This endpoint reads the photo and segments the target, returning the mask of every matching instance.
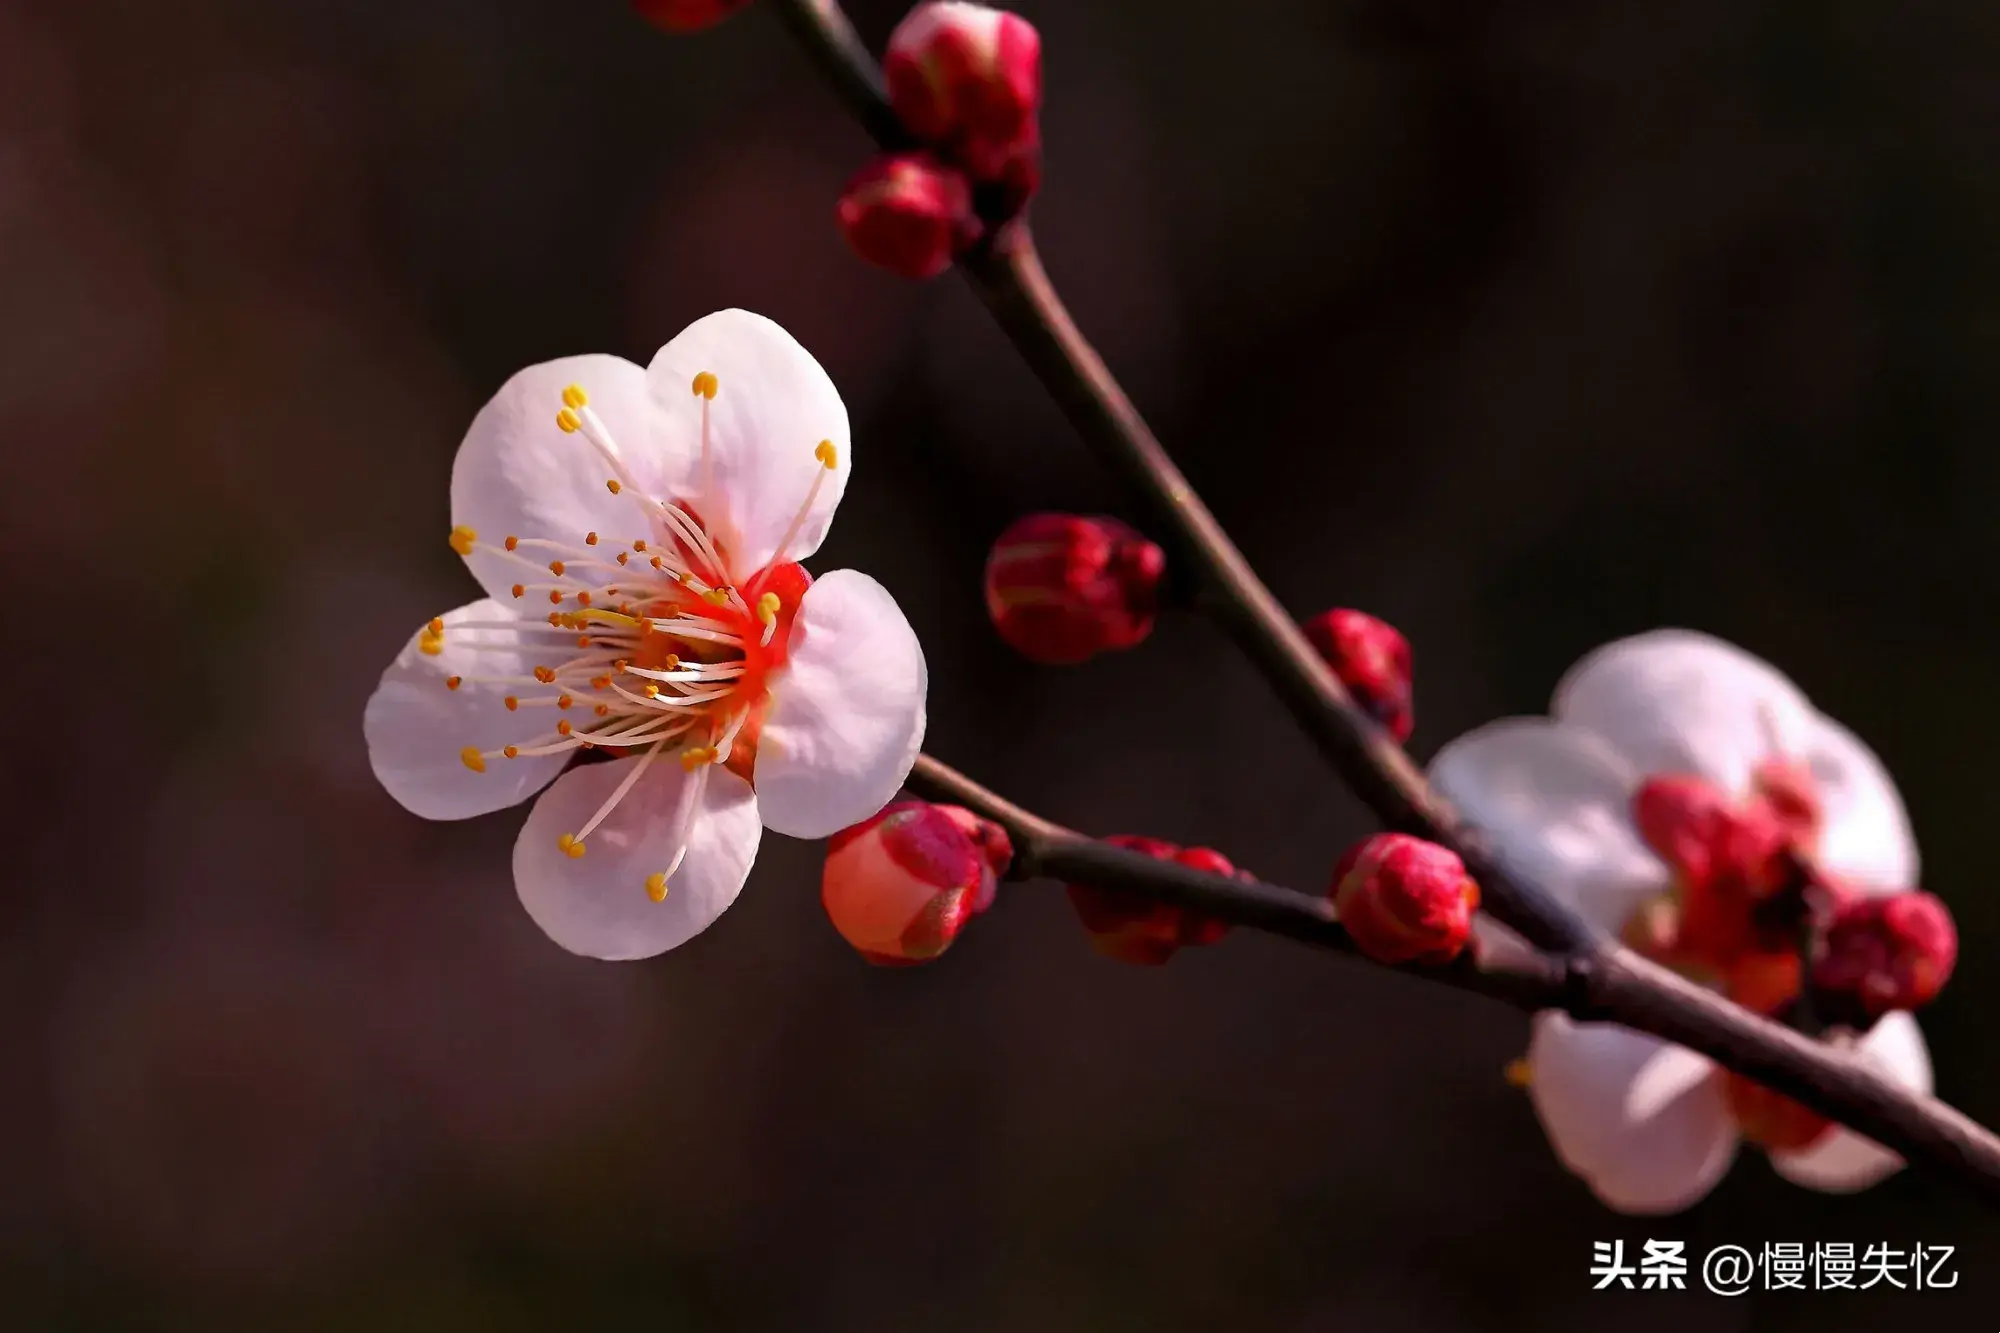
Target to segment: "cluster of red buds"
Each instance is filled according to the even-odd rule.
[[[863,259],[903,276],[920,279],[937,276],[970,247],[1017,217],[1039,187],[1041,172],[1039,112],[1042,95],[1039,33],[1018,15],[976,4],[948,0],[918,5],[893,32],[882,64],[890,102],[919,149],[879,156],[851,180],[838,203],[837,221],[851,248]]]
[[[992,906],[999,881],[1014,857],[1011,842],[1003,828],[962,808],[907,800],[889,806],[869,820],[838,833],[829,841],[822,882],[822,903],[835,929],[869,962],[882,966],[908,966],[932,960],[949,948],[970,919]]]
[[[1358,610],[1335,608],[1304,623],[1303,630],[1309,642],[1364,711],[1400,743],[1408,740],[1414,728],[1411,652],[1406,638],[1389,624]]]
[[[1111,518],[1045,513],[1025,516],[1005,530],[991,549],[985,569],[984,590],[988,614],[1001,637],[1026,658],[1045,665],[1077,664],[1101,653],[1128,650],[1145,640],[1153,628],[1166,561],[1163,550],[1123,523]]]
[[[1156,966],[1166,963],[1180,948],[1213,944],[1229,931],[1228,923],[1173,904],[1160,902],[1138,894],[1069,883],[1065,890],[1096,951],[1104,956],[1137,965]],[[1103,840],[1111,845],[1208,874],[1248,881],[1251,877],[1219,852],[1203,847],[1184,848],[1160,839],[1135,835],[1115,835]]]

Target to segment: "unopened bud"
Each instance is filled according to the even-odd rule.
[[[918,4],[892,33],[882,64],[891,103],[910,133],[961,161],[980,182],[995,179],[1001,167],[1035,131],[1042,94],[1039,35],[1034,27],[1018,15],[976,4],[950,2]]]
[[[1815,997],[1835,1009],[1851,1006],[1853,1013],[1835,1013],[1836,1020],[1871,1020],[1891,1011],[1918,1009],[1936,997],[1952,974],[1958,951],[1957,931],[1948,908],[1933,894],[1914,891],[1879,897],[1853,897],[1838,908],[1812,972]]]
[[[1407,835],[1388,833],[1371,836],[1352,847],[1336,867],[1330,892],[1338,918],[1362,953],[1380,962],[1443,964],[1458,956],[1469,940],[1481,893],[1458,856],[1444,847]]]
[[[1156,966],[1166,963],[1179,948],[1214,944],[1229,931],[1228,923],[1172,904],[1155,901],[1137,893],[1071,884],[1065,890],[1088,935],[1093,949],[1104,956],[1137,965]],[[1209,848],[1181,848],[1165,840],[1133,835],[1115,835],[1104,842],[1163,861],[1171,861],[1208,874],[1233,878],[1246,878],[1224,855]]]
[[[748,4],[749,0],[632,0],[634,10],[655,25],[671,33],[689,33],[713,26]]]
[[[968,920],[992,902],[998,877],[1013,856],[1005,831],[960,808],[910,801],[891,805],[870,820],[843,831],[829,840],[822,885],[822,903],[836,930],[870,962],[887,966],[915,964],[935,958],[948,948]]]
[[[1830,1119],[1734,1071],[1725,1071],[1724,1089],[1726,1102],[1744,1138],[1768,1151],[1777,1152],[1799,1152],[1812,1146],[1833,1128]]]
[[[1336,608],[1307,621],[1302,628],[1308,640],[1363,709],[1400,742],[1408,739],[1414,727],[1411,652],[1406,638],[1392,626],[1364,612]]]
[[[848,183],[837,205],[837,222],[852,251],[868,262],[911,279],[928,279],[942,273],[978,236],[982,226],[974,215],[970,185],[962,173],[923,153],[884,156],[874,160]]]
[[[1100,653],[1132,648],[1148,637],[1154,622],[1166,557],[1160,548],[1117,519],[1038,513],[1018,520],[1001,535],[990,552],[985,573],[985,597],[990,616],[1001,637],[1030,660],[1051,665],[1080,663]]]

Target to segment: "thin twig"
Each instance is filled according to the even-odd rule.
[[[2000,1200],[2000,1139],[1956,1110],[1916,1093],[1836,1048],[1769,1021],[1624,950],[1567,965],[1525,946],[1485,942],[1444,968],[1398,967],[1393,971],[1495,998],[1530,1013],[1558,1009],[1580,1022],[1613,1022],[1676,1042],[1788,1095],[1924,1165],[1967,1182],[1989,1199]],[[1323,949],[1359,956],[1325,900],[1284,888],[1214,876],[1099,842],[1023,809],[928,755],[920,756],[907,785],[929,799],[962,806],[1006,828],[1017,852],[1009,878],[1045,878],[1144,895]]]
[[[1190,487],[1065,309],[1043,269],[1026,226],[1016,225],[960,262],[978,295],[1100,459],[1145,498],[1164,527],[1160,534],[1209,587],[1225,625],[1357,794],[1391,827],[1419,834],[1457,851],[1482,887],[1485,907],[1534,945],[1560,958],[1565,1010],[1586,1021],[1614,1021],[1682,1044],[1761,1082],[1921,1164],[1957,1177],[1991,1201],[2000,1202],[2000,1138],[1955,1110],[1912,1093],[1840,1052],[1751,1013],[1644,960],[1605,938],[1537,885],[1510,873],[1488,840],[1461,820],[1393,740],[1357,706]],[[885,99],[880,70],[835,0],[772,0],[786,24],[861,123],[885,149],[907,148],[908,137]],[[1124,858],[1102,862],[1059,840],[1034,862],[1041,872],[1104,870],[1137,887],[1139,868]],[[1148,864],[1162,896],[1201,891],[1181,874]],[[1266,930],[1284,916],[1303,938],[1322,928],[1260,899]],[[1523,998],[1529,1008],[1545,1007],[1531,988]]]

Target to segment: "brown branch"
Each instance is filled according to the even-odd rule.
[[[973,287],[1090,447],[1154,509],[1162,538],[1207,586],[1225,626],[1278,692],[1301,726],[1386,825],[1434,840],[1458,852],[1482,887],[1486,909],[1537,947],[1560,957],[1562,1008],[1580,1019],[1612,1021],[1677,1042],[1762,1082],[1922,1165],[1953,1175],[1993,1202],[2000,1202],[2000,1138],[1955,1110],[1902,1088],[1842,1053],[1750,1013],[1639,958],[1594,930],[1540,887],[1509,872],[1490,843],[1433,790],[1403,750],[1356,704],[1193,491],[1063,306],[1043,269],[1026,226],[1016,225],[960,262]],[[786,24],[865,128],[887,149],[908,147],[908,137],[886,101],[879,69],[835,0],[772,0]],[[1031,817],[1019,827],[1040,850],[1028,862],[1044,874],[1104,873],[1130,888],[1152,883],[1162,897],[1220,892],[1140,857],[1109,857],[1062,837],[1068,832]],[[1232,900],[1246,923],[1331,947],[1331,938],[1303,907],[1261,895]],[[1518,1000],[1527,1008],[1546,1007],[1532,986]],[[981,790],[960,778],[960,799]]]
[[[1955,1109],[1907,1089],[1842,1051],[1752,1013],[1621,948],[1564,963],[1525,946],[1503,943],[1465,954],[1449,968],[1397,967],[1394,971],[1498,999],[1530,1013],[1556,1008],[1583,1022],[1613,1022],[1689,1047],[1729,1069],[1756,1079],[1903,1154],[1908,1160],[1965,1181],[1989,1199],[2000,1201],[2000,1139]],[[962,806],[1006,828],[1017,852],[1009,878],[1045,878],[1140,894],[1327,950],[1360,956],[1325,899],[1276,886],[1213,876],[1094,840],[1016,806],[929,755],[922,755],[911,775],[908,787],[929,799]]]

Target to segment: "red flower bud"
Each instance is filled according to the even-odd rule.
[[[959,159],[980,182],[995,179],[1001,166],[1034,131],[1042,94],[1039,35],[1033,26],[1017,15],[973,3],[921,3],[893,31],[882,64],[891,103],[912,134]]]
[[[1833,1128],[1831,1120],[1745,1076],[1725,1070],[1724,1090],[1726,1102],[1744,1138],[1769,1151],[1797,1152],[1809,1148]]]
[[[970,186],[963,174],[925,154],[901,154],[876,158],[848,183],[837,205],[837,222],[851,249],[864,260],[905,277],[922,280],[935,277],[950,266],[955,256],[976,240],[982,227],[974,213]]]
[[[960,808],[909,801],[891,805],[871,819],[841,832],[829,840],[822,886],[822,902],[837,931],[870,962],[888,966],[920,963],[939,956],[950,946],[968,919],[992,903],[997,879],[1013,856],[1005,831]]]
[[[1386,730],[1400,742],[1408,739],[1414,727],[1411,652],[1405,637],[1389,624],[1357,610],[1333,609],[1310,620],[1302,626],[1307,639],[1357,701]]]
[[[713,26],[745,6],[750,0],[632,0],[633,8],[644,18],[670,33],[689,33]]]
[[[1377,961],[1392,964],[1412,962],[1443,964],[1455,958],[1468,942],[1481,893],[1457,855],[1442,847],[1408,835],[1388,833],[1371,836],[1350,849],[1336,867],[1330,892],[1337,915],[1361,952]]]
[[[1080,663],[1101,652],[1126,650],[1143,641],[1152,629],[1166,559],[1160,548],[1117,519],[1038,513],[1018,520],[999,537],[990,553],[985,572],[985,597],[990,616],[1001,637],[1030,660],[1051,665]]]
[[[1854,897],[1841,904],[1827,933],[1824,947],[1811,973],[1816,992],[1834,1002],[1848,1001],[1870,1020],[1893,1010],[1920,1008],[1936,997],[1952,973],[1959,948],[1955,926],[1948,908],[1932,894],[1913,891],[1882,897]]]
[[[1090,938],[1092,947],[1102,955],[1137,965],[1163,965],[1180,947],[1212,945],[1229,931],[1229,923],[1133,893],[1071,884],[1065,890]],[[1181,848],[1164,840],[1135,835],[1117,835],[1105,839],[1106,843],[1158,859],[1172,861],[1207,874],[1247,879],[1224,855],[1209,848]]]
[[[1713,785],[1700,777],[1673,774],[1649,777],[1633,795],[1631,816],[1644,842],[1685,882],[1705,882],[1711,875],[1723,824],[1731,817],[1727,797]]]

